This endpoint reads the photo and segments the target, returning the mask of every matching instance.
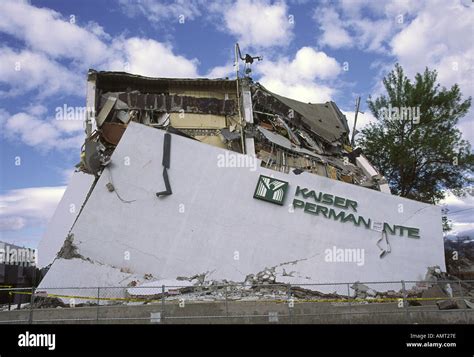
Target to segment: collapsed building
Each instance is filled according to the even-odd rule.
[[[239,80],[219,79],[186,79],[150,78],[119,72],[102,72],[90,71],[88,82],[89,90],[93,92],[88,99],[88,129],[80,169],[96,175],[106,163],[129,123],[134,122],[193,138],[198,141],[235,152],[258,157],[264,167],[287,173],[291,170],[300,170],[378,190],[390,192],[384,179],[358,150],[353,150],[349,142],[349,129],[345,117],[334,102],[317,104],[301,102],[272,93],[258,83],[254,83],[248,76]],[[97,129],[92,133],[94,123]]]
[[[309,284],[313,283],[424,279],[427,266],[438,266],[445,270],[440,208],[391,195],[386,181],[364,156],[360,149],[350,146],[348,122],[335,103],[305,103],[273,93],[247,77],[235,79],[197,79],[151,78],[120,72],[98,72],[91,69],[88,75],[86,133],[80,162],[39,246],[39,265],[50,269],[38,287],[43,291],[54,288],[101,286],[180,285],[184,282],[201,285],[219,282],[269,282],[266,272],[271,271],[271,283]]]

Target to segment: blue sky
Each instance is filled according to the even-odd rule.
[[[33,1],[29,2],[2,0],[0,4],[0,126],[1,130],[0,221],[0,240],[36,247],[48,221],[61,197],[74,166],[78,161],[84,137],[81,118],[78,114],[72,121],[57,114],[57,107],[85,107],[85,85],[87,69],[124,71],[155,77],[233,77],[233,45],[238,41],[243,53],[263,56],[263,61],[253,65],[253,78],[277,93],[304,101],[317,102],[334,100],[347,116],[352,128],[355,96],[363,96],[358,128],[373,120],[364,103],[368,96],[382,93],[381,79],[398,61],[410,77],[427,67],[438,70],[440,84],[448,86],[458,82],[465,96],[473,96],[474,20],[473,6],[470,0],[424,1],[417,2],[398,0],[376,1],[365,0],[299,1],[240,0],[234,1],[175,1],[131,0]],[[452,214],[457,231],[474,228],[472,210]],[[462,199],[449,195],[445,202],[453,212],[474,207],[473,196]],[[474,143],[472,110],[459,124],[465,138]]]

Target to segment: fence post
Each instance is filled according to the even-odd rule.
[[[162,293],[161,310],[161,322],[164,323],[165,315],[165,285],[162,285]]]
[[[226,317],[230,316],[229,315],[228,308],[228,292],[227,290],[229,286],[230,285],[226,285],[224,291],[225,289],[225,303]]]
[[[291,325],[293,322],[293,316],[292,309],[290,305],[290,302],[292,298],[291,291],[291,284],[288,284],[288,303],[289,321]]]
[[[406,313],[407,321],[409,318],[409,312],[408,308],[407,293],[405,283],[402,279],[401,283],[402,285],[403,301]]]
[[[97,290],[97,310],[96,319],[96,323],[98,323],[99,319],[99,314],[100,298],[100,287],[98,287]]]
[[[32,287],[31,290],[30,306],[29,323],[30,324],[34,323],[33,322],[33,310],[34,294],[34,287]]]
[[[459,291],[461,300],[465,301],[464,300],[464,295],[463,290],[460,279],[458,282],[459,286]],[[466,324],[468,324],[468,316],[467,311],[468,307],[466,305],[466,307],[463,312],[464,312],[464,316]],[[460,306],[464,305],[461,302]]]
[[[352,309],[351,298],[350,289],[350,285],[351,284],[347,283],[347,289],[349,309],[349,324],[353,323],[352,322]]]

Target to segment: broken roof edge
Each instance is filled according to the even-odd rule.
[[[236,90],[236,79],[222,78],[218,78],[212,79],[203,77],[195,78],[179,78],[149,77],[125,72],[109,71],[97,71],[93,69],[89,69],[88,74],[88,81],[94,80],[100,89],[114,91],[124,91],[138,89],[143,90],[143,87],[152,86],[154,88],[145,88],[153,91],[167,91],[172,84],[180,85],[183,84],[193,85],[197,87],[212,87],[232,91]],[[291,108],[308,120],[313,121],[313,125],[316,124],[319,130],[312,130],[314,134],[329,143],[333,143],[342,139],[347,136],[344,142],[348,141],[350,130],[345,116],[340,110],[334,101],[330,101],[323,103],[307,103],[280,95],[269,90],[260,83],[256,82],[249,78],[243,77],[238,80],[249,81],[249,85],[254,85],[263,91],[272,96],[283,104]],[[315,118],[311,118],[308,113],[298,109],[304,107],[311,108],[328,105],[331,110],[343,128],[338,129],[336,134],[333,129],[326,128],[322,125],[314,122]],[[129,80],[127,83],[122,83],[125,78]],[[288,104],[294,102],[297,106]],[[154,87],[158,84],[158,88]]]
[[[139,89],[147,86],[148,85],[158,85],[165,88],[171,84],[190,84],[201,87],[210,86],[228,90],[236,91],[236,80],[227,78],[218,78],[212,79],[203,77],[191,78],[150,77],[125,72],[109,71],[98,71],[93,69],[89,69],[87,76],[88,81],[94,80],[98,86],[102,89],[108,90],[108,85],[113,84],[112,89],[117,92],[121,89],[116,86],[125,79],[129,79],[123,89],[124,91],[128,88],[134,89]],[[138,87],[135,88],[131,85],[135,85]]]
[[[259,89],[278,100],[282,104],[292,109],[312,124],[313,127],[315,124],[318,128],[311,128],[312,133],[319,137],[322,140],[328,143],[334,143],[343,139],[347,139],[341,142],[349,144],[349,136],[350,130],[348,125],[346,116],[341,111],[334,101],[329,101],[322,103],[307,103],[275,93],[269,90],[260,83],[256,81],[255,86]],[[301,110],[305,107],[314,110],[314,108],[322,107],[323,106],[328,108],[334,115],[342,125],[343,129],[339,129],[337,134],[332,128],[323,127],[325,126],[316,122],[314,115],[308,115],[308,110]],[[337,129],[338,125],[334,125]]]

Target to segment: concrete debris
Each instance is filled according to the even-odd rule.
[[[96,122],[99,128],[100,127],[101,127],[109,115],[117,100],[117,98],[112,97],[108,97],[105,103],[102,107],[98,115],[97,114]]]
[[[127,112],[123,110],[119,110],[117,113],[117,118],[125,124],[127,124],[130,120],[130,114]]]
[[[203,300],[207,301],[220,300],[226,298],[230,300],[277,299],[286,300],[290,293],[292,298],[304,300],[308,299],[339,300],[347,299],[347,294],[329,293],[324,293],[305,287],[292,285],[291,289],[287,284],[277,282],[275,272],[277,265],[254,274],[247,275],[244,282],[220,281],[206,281],[206,277],[209,273],[198,274],[190,277],[179,277],[175,280],[182,286],[185,281],[187,286],[166,290],[165,297],[172,299],[178,297],[190,300]],[[406,290],[404,295],[402,290],[397,291],[393,290],[379,291],[357,281],[350,288],[355,292],[349,297],[353,299],[366,301],[357,301],[353,303],[367,303],[371,301],[377,302],[386,299],[396,300],[406,298],[411,306],[421,304],[415,299],[420,298],[422,304],[436,304],[442,308],[456,308],[461,309],[472,308],[474,304],[468,300],[462,299],[454,299],[442,300],[442,304],[436,299],[449,297],[439,285],[426,287],[414,286]],[[155,298],[162,298],[161,289],[153,294]],[[439,268],[434,270],[429,270],[439,275],[444,275]],[[445,301],[455,301],[451,303]]]
[[[251,285],[266,284],[271,284],[275,283],[276,279],[275,274],[275,267],[272,267],[260,272],[255,275],[251,274],[247,276],[244,282],[248,285],[249,282]]]
[[[457,277],[441,271],[440,266],[433,266],[428,268],[428,270],[424,279],[432,284],[437,284],[443,291],[447,296],[465,296],[469,292],[473,292],[473,284],[460,279]]]
[[[467,237],[457,237],[457,239],[453,239],[445,237],[444,241],[445,245],[447,271],[452,275],[464,280],[474,280],[474,240],[470,239]],[[458,259],[453,259],[454,256]]]
[[[425,281],[429,281],[436,282],[440,277],[441,279],[441,269],[438,267],[440,266],[435,266],[431,267],[428,267],[428,270],[425,276]]]
[[[443,310],[454,309],[458,308],[456,301],[452,300],[443,300],[441,301],[437,301],[436,304],[440,310]]]
[[[163,284],[165,287],[165,295],[170,296],[189,293],[193,291],[190,287],[194,287],[192,283],[188,281],[182,280],[164,279],[166,280],[153,280],[140,284],[135,284],[131,286],[127,289],[127,293],[131,296],[135,298],[148,298],[152,297],[161,298],[163,291]]]
[[[446,298],[448,297],[446,293],[437,285],[434,285],[423,291],[421,297],[423,300],[419,301],[421,305],[434,305],[436,302],[436,300],[430,300],[428,299],[442,298]]]
[[[43,297],[35,297],[35,299],[33,303],[33,307],[38,309],[41,308],[62,308],[67,307],[67,303],[66,305],[62,300],[58,298],[48,297],[47,298]]]
[[[204,300],[208,301],[226,299],[231,300],[274,299],[287,299],[290,293],[293,299],[317,299],[344,300],[348,298],[347,294],[334,293],[324,293],[316,290],[312,287],[296,286],[278,282],[277,278],[276,269],[282,265],[295,264],[299,261],[297,260],[265,269],[255,274],[248,274],[243,282],[234,282],[225,280],[219,281],[209,281],[205,279],[210,272],[203,273],[188,277],[177,277],[175,282],[176,288],[166,288],[165,297],[172,299],[177,296],[190,300]],[[432,280],[426,285],[415,285],[406,289],[405,293],[400,289],[396,291],[392,289],[379,291],[360,282],[356,282],[349,287],[354,291],[349,298],[357,300],[353,303],[368,303],[372,301],[376,302],[389,299],[394,301],[405,298],[408,300],[409,305],[437,305],[441,308],[457,308],[461,309],[472,308],[472,303],[468,300],[452,299],[455,305],[444,302],[438,305],[439,299],[450,301],[448,293],[442,288],[447,284],[437,282],[440,277],[448,277],[437,267],[431,267],[427,270]],[[129,296],[144,296],[162,299],[161,287],[156,289],[128,290]],[[156,281],[136,286],[139,288],[156,286]],[[466,286],[463,293],[474,292],[474,287]],[[453,289],[453,294],[460,297],[460,290]],[[281,276],[290,276],[284,268]]]
[[[467,308],[474,309],[474,302],[469,302],[471,301],[465,299],[463,300],[466,305]]]
[[[264,161],[267,168],[286,173],[294,169],[313,173],[334,179],[378,189],[382,177],[365,159],[362,166],[355,160],[363,157],[360,149],[353,149],[350,144],[347,120],[334,102],[316,104],[304,103],[272,93],[249,77],[239,78],[239,86],[234,79],[191,79],[151,78],[116,72],[99,72],[90,70],[87,81],[96,89],[88,95],[88,102],[92,103],[97,116],[89,118],[89,122],[95,119],[97,130],[88,134],[79,168],[88,173],[99,174],[129,124],[135,122],[172,132],[178,132],[202,142],[236,152],[255,156]],[[243,98],[242,108],[238,109],[239,97]],[[237,94],[237,87],[243,92]]]
[[[353,292],[349,296],[344,292],[323,293],[314,286],[296,286],[278,282],[275,273],[277,265],[254,274],[247,275],[244,282],[237,282],[225,280],[205,280],[212,272],[207,272],[186,277],[181,276],[174,279],[154,280],[152,274],[145,274],[140,278],[136,278],[128,283],[123,298],[143,299],[142,303],[147,303],[165,298],[166,300],[207,301],[221,301],[226,300],[235,301],[274,300],[287,301],[289,297],[295,300],[324,300],[336,304],[350,301],[354,304],[378,303],[385,301],[396,303],[400,299],[407,299],[409,305],[437,305],[440,310],[451,309],[474,309],[474,303],[473,299],[462,298],[459,291],[454,290],[455,298],[449,299],[447,294],[434,279],[427,285],[414,285],[403,291],[390,290],[376,289],[360,282],[356,282],[350,286]],[[44,297],[39,297],[35,301],[38,307],[67,307],[67,300],[56,300]],[[75,251],[70,238],[68,240],[65,251]],[[463,290],[464,294],[472,296],[474,292],[474,287],[466,286],[470,290]],[[77,301],[84,305],[95,305],[95,301]],[[444,273],[433,270],[436,278]],[[106,290],[102,293],[107,295]]]
[[[353,289],[355,293],[355,297],[358,298],[363,299],[369,297],[373,297],[377,296],[378,292],[359,282],[355,282],[351,287],[351,289]]]
[[[74,234],[69,234],[64,242],[64,243],[62,247],[58,253],[57,256],[61,258],[68,259],[79,258],[84,259],[81,255],[77,253],[77,248],[74,244],[73,242],[74,238]]]
[[[181,276],[176,278],[176,280],[181,281],[186,281],[191,282],[195,280],[194,286],[195,285],[203,285],[205,281],[206,277],[209,273],[210,272],[205,272],[207,273],[197,274],[196,275],[189,277],[183,277]]]
[[[463,299],[457,299],[453,300],[456,302],[456,308],[459,309],[466,309],[468,308],[465,300]]]

